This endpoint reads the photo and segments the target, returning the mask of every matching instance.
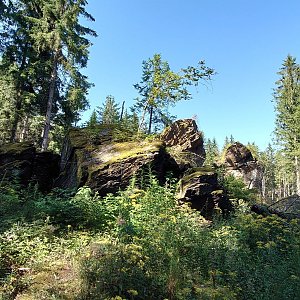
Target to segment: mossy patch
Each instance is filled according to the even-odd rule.
[[[215,173],[215,171],[212,167],[208,166],[203,166],[205,167],[200,167],[192,168],[187,171],[185,175],[181,180],[185,183],[190,181],[194,178],[196,178],[205,175],[211,175]]]
[[[210,176],[214,174],[215,174],[215,170],[212,168],[208,166],[204,166],[206,167],[201,167],[193,168],[189,169],[185,176],[179,181],[178,185],[178,189],[180,196],[182,196],[187,188],[192,184],[192,180],[195,178],[197,178],[206,175]]]
[[[173,146],[175,147],[167,147],[166,150],[177,162],[178,164],[187,165],[195,167],[199,166],[199,161],[203,162],[205,158],[195,153],[187,151],[182,151],[180,147],[179,147]]]
[[[0,146],[0,154],[20,154],[25,151],[34,147],[32,143],[30,142],[23,142],[19,143],[10,143],[4,144]]]
[[[111,143],[107,143],[103,145],[99,146],[93,151],[88,153],[90,157],[87,160],[85,156],[85,151],[76,151],[76,154],[78,154],[78,164],[79,166],[77,175],[79,179],[82,175],[83,168],[85,168],[88,173],[89,180],[93,172],[104,169],[113,164],[128,159],[132,157],[146,157],[152,153],[157,152],[163,147],[163,143],[160,141],[151,142],[147,141],[143,141],[141,142],[133,142]]]
[[[150,142],[144,141],[142,142],[131,142],[115,143],[104,146],[99,149],[94,151],[94,155],[92,152],[92,157],[99,163],[103,165],[110,164],[130,157],[134,157],[142,155],[146,155],[151,152],[159,151],[162,146],[162,142],[157,141],[155,142]]]

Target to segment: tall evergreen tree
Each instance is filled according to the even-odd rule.
[[[223,152],[227,149],[230,144],[230,140],[229,140],[228,136],[226,136],[224,142],[222,149],[222,153]]]
[[[0,34],[1,38],[1,59],[0,68],[6,73],[7,77],[13,78],[13,82],[15,91],[14,97],[10,98],[10,102],[13,104],[14,108],[11,112],[11,121],[10,140],[13,141],[17,140],[17,130],[21,120],[25,117],[26,113],[33,109],[29,109],[35,100],[34,85],[33,81],[34,68],[37,68],[36,61],[37,55],[32,48],[32,40],[30,34],[30,26],[26,18],[34,16],[36,12],[33,8],[24,1],[5,1],[4,15]],[[37,67],[41,70],[41,65]]]
[[[263,175],[262,186],[262,196],[272,202],[275,200],[276,184],[276,162],[275,151],[270,143],[269,142],[268,146],[265,151],[263,151],[260,155],[259,159],[263,166],[264,171]]]
[[[95,109],[94,109],[89,119],[86,124],[87,126],[92,128],[96,126],[98,123],[97,113]]]
[[[81,68],[86,67],[88,56],[88,50],[90,43],[86,36],[87,35],[97,36],[94,31],[79,24],[79,18],[83,16],[90,20],[94,20],[92,16],[85,11],[86,0],[50,0],[41,2],[39,17],[33,17],[28,19],[32,26],[31,35],[33,36],[35,49],[40,53],[46,51],[50,53],[50,61],[49,85],[45,123],[42,140],[42,150],[46,150],[48,146],[49,133],[52,119],[53,108],[57,99],[57,94],[61,93],[62,99],[60,108],[64,111],[65,117],[65,122],[71,123],[77,120],[78,112],[85,109],[88,105],[86,97],[87,91],[90,86],[86,77],[81,72]]]
[[[3,4],[0,8],[5,14],[1,15],[3,24],[0,30],[1,46],[1,62],[0,67],[8,72],[13,79],[16,92],[15,97],[10,99],[15,108],[11,113],[11,140],[20,140],[31,123],[41,115],[46,116],[43,133],[42,146],[43,151],[48,147],[50,128],[57,125],[67,127],[78,120],[80,111],[86,108],[88,104],[86,97],[87,91],[90,85],[87,81],[87,77],[81,73],[81,68],[85,67],[87,62],[89,42],[87,35],[97,35],[94,31],[79,24],[79,18],[83,16],[90,20],[94,20],[85,10],[86,0],[52,0],[48,1],[42,0],[33,1],[17,0],[1,1]]]
[[[288,55],[278,73],[280,77],[276,84],[276,88],[274,94],[274,98],[276,113],[276,125],[275,132],[278,144],[281,146],[281,150],[288,164],[293,164],[293,166],[295,177],[295,190],[300,196],[300,116],[300,66],[296,63],[296,59],[289,55]]]

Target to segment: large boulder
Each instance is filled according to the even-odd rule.
[[[179,168],[174,160],[165,150],[165,146],[163,142],[159,140],[151,141],[132,141],[124,142],[114,140],[113,135],[105,126],[98,126],[93,141],[85,138],[87,129],[72,129],[69,134],[64,144],[64,148],[62,154],[61,173],[55,184],[61,187],[77,188],[84,185],[88,185],[95,191],[102,195],[109,193],[114,193],[127,187],[130,181],[134,176],[139,177],[144,172],[148,172],[150,168],[152,172],[156,174],[161,183],[169,172],[178,176],[179,172]]]
[[[209,219],[213,217],[214,212],[219,209],[225,217],[232,209],[232,205],[227,196],[218,182],[218,176],[216,172],[212,169],[201,167],[203,168],[198,168],[192,169],[181,179],[179,183],[180,189],[178,196],[179,201],[184,202],[190,203],[191,207],[201,212],[203,216]]]
[[[29,142],[23,142],[21,143],[8,143],[0,146],[0,177],[2,181],[16,182],[26,186],[30,183],[39,185],[39,188],[43,191],[48,191],[52,188],[54,179],[58,176],[59,172],[60,156],[51,152],[45,152],[41,153],[37,152],[33,144]]]
[[[181,119],[183,120],[178,120],[164,130],[165,131],[161,134],[161,138],[169,149],[170,152],[180,167],[182,171],[184,171],[192,167],[200,167],[203,165],[205,158],[205,151],[204,147],[203,134],[199,131],[195,120],[191,119]]]
[[[225,154],[224,161],[224,166],[225,164],[227,174],[230,174],[237,178],[239,178],[243,180],[247,187],[251,189],[254,188],[261,191],[262,187],[263,169],[262,165],[254,158],[251,152],[247,147],[240,143],[236,142],[228,147]]]

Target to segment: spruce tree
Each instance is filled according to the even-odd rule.
[[[42,150],[46,150],[48,146],[48,142],[53,110],[56,98],[55,94],[59,92],[59,89],[63,89],[63,97],[61,107],[67,115],[66,121],[71,125],[72,122],[77,121],[78,116],[78,112],[84,110],[88,105],[86,97],[87,91],[90,85],[87,81],[87,77],[81,73],[81,68],[86,67],[88,58],[88,50],[90,43],[86,36],[87,35],[97,36],[94,31],[79,24],[79,18],[82,16],[90,20],[95,20],[84,10],[88,1],[82,0],[67,0],[61,1],[51,0],[49,1],[42,1],[41,10],[41,14],[39,18],[31,18],[32,28],[32,34],[34,37],[34,45],[37,50],[42,51],[49,51],[50,55],[49,91],[48,92],[45,122],[43,133]]]
[[[114,125],[120,122],[120,110],[119,106],[112,95],[107,95],[105,103],[102,104],[102,106],[99,106],[97,112],[99,116],[99,120],[101,124],[112,125]]]
[[[280,77],[276,84],[276,88],[274,92],[274,98],[276,113],[276,123],[275,132],[278,144],[280,145],[282,153],[286,159],[287,164],[292,165],[294,170],[295,178],[294,182],[295,186],[295,190],[300,196],[300,161],[299,163],[300,155],[300,66],[296,63],[296,59],[292,56],[288,55],[278,73]]]
[[[94,109],[89,119],[86,124],[88,126],[86,127],[94,128],[98,123],[97,113],[95,109]]]
[[[205,150],[206,154],[205,165],[211,166],[218,161],[220,154],[218,146],[215,138],[212,139],[212,140],[208,138],[205,142]]]
[[[260,160],[263,166],[264,171],[263,175],[262,186],[262,195],[263,197],[271,200],[272,203],[275,199],[276,185],[276,162],[275,151],[271,144],[269,142],[268,146],[265,151],[263,151],[260,155]]]
[[[86,36],[97,34],[92,30],[79,24],[79,18],[84,17],[90,20],[94,20],[85,10],[86,0],[63,0],[59,1],[53,0],[48,1],[44,0],[32,1],[16,0],[14,1],[2,1],[0,8],[2,13],[1,18],[2,23],[0,28],[1,48],[1,57],[0,68],[6,71],[8,77],[13,78],[13,83],[16,93],[10,100],[14,108],[11,112],[10,123],[10,141],[20,140],[26,136],[30,136],[33,124],[40,126],[40,116],[44,116],[45,120],[42,141],[42,149],[46,150],[48,146],[50,128],[54,132],[59,132],[56,127],[62,127],[67,128],[78,121],[80,111],[84,110],[88,105],[86,97],[89,84],[86,77],[81,73],[81,69],[86,66],[88,55],[88,48],[90,43]]]

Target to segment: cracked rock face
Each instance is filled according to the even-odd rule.
[[[166,177],[167,173],[171,172],[178,176],[179,169],[173,158],[165,150],[164,142],[158,140],[152,141],[137,141],[119,142],[106,138],[101,140],[101,131],[98,140],[94,143],[89,142],[83,143],[79,135],[84,134],[84,130],[75,129],[74,132],[70,132],[64,145],[61,168],[61,173],[59,177],[56,181],[56,185],[59,187],[77,188],[86,185],[90,187],[100,195],[103,196],[109,193],[114,193],[127,187],[133,177],[141,177],[143,173],[147,173],[151,169],[152,173],[155,174],[159,181],[162,183]],[[81,143],[76,143],[77,139]]]
[[[167,128],[164,131],[161,135],[161,139],[163,140],[167,147],[171,149],[172,154],[183,171],[191,167],[200,167],[203,165],[205,158],[204,142],[202,133],[198,129],[196,122],[192,119],[184,119],[176,121]]]
[[[216,172],[212,169],[203,167],[193,169],[192,173],[186,175],[180,180],[179,185],[180,191],[179,189],[178,200],[181,202],[187,202],[191,204],[191,207],[201,212],[204,217],[208,219],[212,219],[214,214],[217,210],[221,210],[222,215],[226,216],[232,209],[232,205],[225,192],[219,184],[218,181],[218,176]]]
[[[237,178],[241,178],[249,189],[253,188],[257,189],[261,192],[262,187],[263,167],[259,163],[253,156],[251,152],[247,147],[240,143],[236,142],[229,147],[228,148],[225,154],[225,160],[224,164],[227,170],[227,173],[232,175]]]

